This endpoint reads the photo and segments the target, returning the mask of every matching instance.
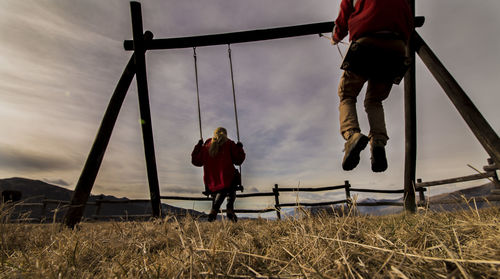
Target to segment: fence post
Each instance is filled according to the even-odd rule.
[[[347,204],[349,210],[350,210],[352,203],[352,201],[350,193],[350,188],[351,186],[348,180],[345,180],[345,184],[346,200],[348,201]]]
[[[277,216],[278,219],[281,220],[281,216],[280,209],[281,211],[279,200],[279,191],[278,184],[275,184],[273,190],[273,191],[275,198],[275,208]]]
[[[42,204],[41,217],[40,215],[41,220],[44,220],[45,219],[46,209],[47,204],[45,196],[42,201],[43,205]]]
[[[96,201],[96,209],[95,214],[97,217],[100,213],[103,197],[103,195],[100,195],[99,199],[97,200]]]
[[[500,189],[500,183],[497,170],[493,169],[494,170],[490,170],[494,173],[494,176],[492,176],[493,181],[496,189]],[[495,162],[494,161],[492,158],[488,158],[487,161],[489,166],[495,166]]]
[[[424,188],[420,187],[416,189],[418,190],[416,191],[419,191],[419,199],[421,203],[425,205],[426,202],[425,197],[424,190],[425,192]],[[417,184],[420,183],[422,183],[422,179],[418,178],[420,179],[417,179]]]

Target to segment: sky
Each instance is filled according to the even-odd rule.
[[[0,0],[0,166],[0,178],[23,177],[42,180],[73,190],[78,179],[113,91],[132,53],[123,49],[123,41],[132,38],[129,1],[119,0],[23,0]],[[231,45],[232,52],[240,136],[247,155],[241,171],[246,192],[269,192],[275,183],[285,187],[314,187],[340,185],[348,179],[353,187],[379,189],[402,189],[404,169],[404,133],[403,84],[395,86],[384,104],[389,137],[387,149],[389,168],[385,173],[371,173],[369,147],[362,153],[360,165],[352,172],[341,171],[344,142],[339,132],[337,85],[342,72],[339,68],[342,58],[329,41],[316,35]],[[427,17],[424,26],[417,30],[466,92],[498,135],[500,128],[499,105],[500,50],[500,2],[493,0],[470,1],[462,0],[416,0],[416,14]],[[191,165],[190,154],[199,137],[194,68],[192,49],[148,50],[146,58],[153,130],[161,195],[200,196],[203,189],[202,170]],[[331,21],[337,17],[340,1],[314,0],[202,0],[165,1],[141,0],[144,30],[152,30],[156,39],[221,33]],[[469,164],[481,170],[488,156],[443,91],[417,57],[417,177],[427,181],[474,174]],[[140,126],[136,82],[134,78],[121,110],[92,193],[132,198],[148,198],[149,194]],[[227,46],[197,47],[203,139],[210,138],[215,127],[226,126],[230,139],[237,140]],[[301,194],[300,200],[319,201],[343,199],[341,191],[319,194]],[[271,205],[275,201],[264,199],[246,199],[237,201],[237,207],[257,208]],[[431,188],[430,195],[454,190],[468,185],[461,184]],[[360,100],[358,110],[362,130],[368,135],[368,123]],[[207,211],[208,204],[163,202]],[[359,99],[364,98],[364,88]]]

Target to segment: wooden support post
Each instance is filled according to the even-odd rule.
[[[416,212],[415,194],[414,181],[415,183],[417,142],[416,129],[416,77],[415,56],[415,52],[410,43],[408,52],[411,62],[409,69],[404,78],[404,103],[405,125],[405,159],[404,182],[404,198],[405,210],[408,212]],[[408,0],[414,17],[415,15],[415,0]]]
[[[352,205],[352,201],[350,193],[350,190],[351,186],[348,180],[345,180],[345,186],[346,200],[348,201],[347,204],[349,211]]]
[[[135,74],[135,54],[133,54],[125,68],[116,86],[104,115],[100,126],[93,144],[81,174],[74,191],[69,208],[65,215],[64,220],[65,225],[72,228],[80,221],[84,211],[85,205],[89,197],[95,181],[112,133],[116,121],[127,92]],[[152,40],[153,34],[149,31],[144,34],[144,40]]]
[[[159,217],[161,214],[161,210],[159,186],[154,146],[154,142],[150,109],[146,70],[145,51],[143,36],[143,29],[141,9],[141,4],[138,2],[130,2],[132,21],[136,73],[137,87],[139,97],[140,115],[140,121],[142,129],[148,180],[149,181],[149,185],[153,217]]]
[[[275,208],[277,216],[278,219],[281,220],[281,209],[279,199],[279,191],[278,184],[275,184],[273,190],[273,191],[275,198]]]
[[[413,43],[416,51],[431,73],[441,86],[471,130],[482,145],[485,150],[499,167],[500,165],[500,140],[498,136],[467,95],[429,47],[415,31],[413,38]]]

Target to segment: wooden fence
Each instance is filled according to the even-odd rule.
[[[345,204],[349,206],[352,204],[351,192],[394,194],[403,194],[405,189],[397,190],[380,190],[370,189],[352,188],[349,181],[345,181],[343,185],[312,188],[295,188],[279,187],[278,184],[275,184],[272,192],[241,194],[236,195],[237,198],[259,197],[266,196],[274,196],[275,200],[274,208],[267,208],[254,210],[252,209],[235,209],[235,213],[265,213],[275,211],[278,219],[281,219],[281,208],[286,207],[313,206],[320,206],[340,204]],[[429,201],[424,197],[428,187],[430,187],[482,179],[490,179],[495,183],[496,187],[500,189],[499,179],[497,173],[498,168],[491,159],[488,159],[488,165],[483,168],[485,172],[472,175],[465,176],[435,181],[423,182],[420,178],[415,185],[415,191],[419,193],[419,199],[418,206],[429,206]],[[311,203],[279,203],[280,192],[314,192],[340,190],[342,189],[345,191],[346,199],[334,201]],[[357,202],[355,206],[404,206],[404,202],[394,202],[381,201],[377,202]],[[172,200],[212,201],[212,199],[207,197],[192,197],[170,196],[160,196],[161,199]]]
[[[320,187],[311,188],[289,187],[281,187],[277,184],[275,184],[271,192],[267,192],[243,194],[237,194],[236,197],[239,198],[260,197],[267,196],[274,196],[275,203],[273,208],[256,209],[235,209],[235,213],[266,213],[275,211],[278,219],[281,219],[281,208],[286,207],[300,207],[307,206],[311,207],[333,205],[340,204],[344,204],[348,206],[352,205],[351,192],[360,192],[394,194],[403,194],[405,190],[378,190],[370,189],[352,188],[348,180],[346,180],[343,185]],[[345,191],[346,198],[341,200],[310,203],[299,202],[293,203],[280,203],[280,193],[289,192],[295,193],[304,192],[322,192],[326,191],[343,190]],[[161,196],[160,199],[173,200],[182,200],[205,201],[212,201],[212,199],[207,197],[192,197],[170,196]],[[376,202],[372,203],[356,203],[357,206],[380,206],[384,205],[403,206],[404,204],[400,202]],[[425,187],[418,190],[422,192],[426,191]]]
[[[268,196],[274,196],[275,203],[273,208],[255,209],[234,209],[238,213],[263,213],[275,211],[278,219],[281,219],[281,208],[286,207],[313,206],[321,206],[339,204],[345,204],[349,206],[352,204],[351,192],[366,193],[399,194],[404,194],[404,189],[398,190],[380,190],[368,189],[352,188],[350,183],[346,180],[343,185],[332,186],[313,188],[294,188],[280,187],[276,183],[271,192],[240,194],[236,195],[237,198],[263,197]],[[417,206],[428,206],[429,202],[425,197],[425,192],[427,191],[427,187],[431,187],[455,183],[484,179],[491,179],[499,189],[500,187],[497,172],[498,168],[491,159],[488,159],[488,165],[483,168],[485,172],[472,175],[465,176],[434,181],[423,182],[420,178],[415,185],[415,191],[419,193],[420,200],[418,202]],[[280,193],[287,192],[315,192],[340,190],[344,188],[346,198],[342,200],[322,202],[312,203],[280,203]],[[404,206],[404,202],[393,202],[382,201],[378,202],[358,202],[355,206]],[[171,200],[213,201],[207,197],[192,197],[170,196],[160,196],[160,199]]]
[[[490,157],[488,160],[488,165],[483,167],[484,172],[480,172],[477,174],[459,177],[440,180],[423,182],[422,179],[417,179],[417,183],[415,184],[415,188],[419,193],[419,203],[427,205],[430,203],[426,199],[424,193],[425,192],[420,190],[428,187],[432,187],[450,184],[454,183],[458,183],[477,180],[484,179],[488,179],[495,184],[495,189],[491,192],[494,194],[500,193],[500,185],[499,178],[497,172],[499,168],[495,164],[493,160]],[[438,203],[442,203],[445,201],[441,201]],[[456,202],[455,200],[449,202]]]
[[[44,199],[39,202],[27,202],[23,201],[14,203],[7,203],[5,208],[28,208],[32,209],[35,207],[41,208],[40,213],[40,218],[25,217],[9,219],[11,221],[36,222],[42,222],[47,219],[47,214],[50,213],[55,216],[52,218],[56,221],[58,212],[63,211],[69,208],[70,202],[64,200]],[[149,205],[150,199],[117,200],[106,200],[101,197],[94,201],[86,203],[86,206],[95,206],[94,214],[89,217],[94,220],[103,219],[147,219],[151,218],[151,214],[140,214],[118,215],[101,215],[101,209],[103,204],[123,204],[140,203]],[[50,205],[55,205],[55,209],[48,211]]]
[[[397,190],[378,190],[372,189],[352,188],[350,183],[347,179],[343,185],[310,188],[292,187],[280,187],[276,183],[270,192],[247,193],[237,194],[236,198],[269,197],[274,197],[275,202],[274,207],[259,209],[235,209],[235,213],[261,213],[276,212],[277,218],[281,220],[281,209],[285,207],[301,207],[305,206],[312,207],[341,204],[349,206],[353,204],[351,193],[355,192],[364,193],[403,194],[405,189]],[[419,193],[419,197],[418,206],[428,206],[429,202],[424,195],[428,187],[432,187],[450,184],[483,179],[490,179],[496,186],[496,193],[500,187],[499,178],[497,172],[498,168],[490,158],[487,166],[483,167],[484,172],[472,175],[433,181],[429,181],[423,182],[420,178],[415,185],[415,191]],[[343,190],[346,198],[341,200],[310,203],[299,202],[291,203],[280,203],[280,193],[320,192],[328,191]],[[149,203],[150,199],[118,200],[106,200],[101,197],[93,202],[87,202],[86,205],[95,206],[95,211],[91,218],[96,220],[99,219],[135,219],[140,218],[145,219],[151,217],[151,214],[129,215],[101,215],[101,208],[103,204],[119,204],[142,203]],[[52,204],[57,204],[55,211],[66,209],[69,205],[69,201],[44,199],[40,202],[36,203],[21,202],[12,204],[12,206],[19,207],[27,207],[40,206],[42,219],[46,215],[48,206]],[[212,198],[206,197],[168,196],[159,196],[163,200],[176,200],[203,201],[212,202]],[[404,206],[404,202],[394,202],[380,201],[378,202],[358,202],[354,204],[357,206]],[[38,221],[32,218],[25,218],[24,221]],[[454,200],[449,202],[455,203],[458,201]],[[439,203],[446,203],[446,201],[439,201]],[[493,200],[500,200],[498,197]]]

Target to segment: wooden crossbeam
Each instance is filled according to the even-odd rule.
[[[316,35],[322,33],[331,33],[333,29],[334,25],[333,21],[315,23],[273,28],[261,29],[226,33],[206,35],[171,38],[165,38],[155,39],[145,43],[144,46],[146,50],[174,49],[181,48],[188,48],[206,46],[232,44],[267,40],[278,39],[310,35]],[[124,49],[128,51],[134,50],[134,45],[132,40],[124,40]],[[420,27],[424,24],[425,18],[421,16],[415,18],[414,22],[416,27]]]
[[[284,27],[254,30],[218,34],[184,37],[175,38],[157,39],[149,42],[145,44],[145,48],[148,50],[171,49],[182,48],[188,48],[204,46],[232,44],[283,38],[317,34],[321,33],[332,32],[334,26],[334,22],[320,22],[322,23],[317,23]],[[133,40],[126,40],[124,43],[125,50],[134,50]]]

